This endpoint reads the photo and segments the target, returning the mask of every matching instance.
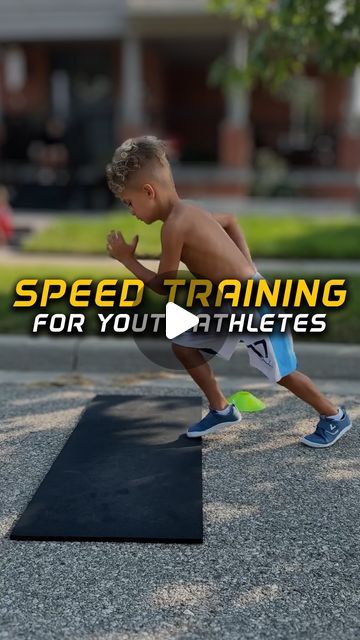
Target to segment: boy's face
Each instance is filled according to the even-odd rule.
[[[134,189],[126,188],[121,195],[121,200],[122,202],[136,218],[147,224],[150,224],[158,219],[156,209],[156,201],[154,188],[149,184],[145,184],[142,188]]]

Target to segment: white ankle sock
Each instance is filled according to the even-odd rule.
[[[226,415],[226,414],[230,413],[232,407],[233,406],[229,404],[227,407],[222,410],[215,410],[218,414],[222,415]]]
[[[343,415],[343,411],[339,406],[338,411],[338,413],[334,415],[326,416],[326,417],[334,420],[338,420],[342,419]]]

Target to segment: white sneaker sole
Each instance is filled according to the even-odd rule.
[[[225,422],[219,423],[216,425],[210,428],[205,431],[195,432],[186,432],[187,437],[192,438],[200,437],[211,433],[215,433],[222,430],[225,427],[229,427],[233,426],[237,424],[241,421],[242,417],[239,418],[239,419],[233,422]]]
[[[309,442],[305,437],[300,440],[300,444],[301,442],[307,446],[314,448],[326,448],[332,446],[339,439],[352,427],[352,423],[351,422],[348,426],[343,429],[331,443],[325,444],[321,444]]]

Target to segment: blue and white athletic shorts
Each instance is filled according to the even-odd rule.
[[[173,339],[172,342],[179,345],[203,350],[208,353],[212,353],[226,360],[230,360],[240,341],[244,343],[248,352],[250,366],[259,370],[272,382],[277,382],[297,368],[297,359],[294,351],[292,335],[290,331],[269,333],[229,332],[225,337],[221,334],[197,332],[191,329]],[[265,313],[274,313],[274,310],[262,304],[262,307],[254,309],[254,315],[259,320]],[[217,310],[223,313],[240,313],[241,309],[235,309],[228,304]],[[253,279],[260,279],[264,277],[257,272]],[[203,313],[208,313],[205,308]]]

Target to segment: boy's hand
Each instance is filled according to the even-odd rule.
[[[126,262],[127,258],[133,257],[138,243],[139,237],[138,235],[135,236],[130,244],[127,244],[124,239],[121,232],[112,230],[107,237],[107,250],[109,255],[113,258],[121,262]]]

